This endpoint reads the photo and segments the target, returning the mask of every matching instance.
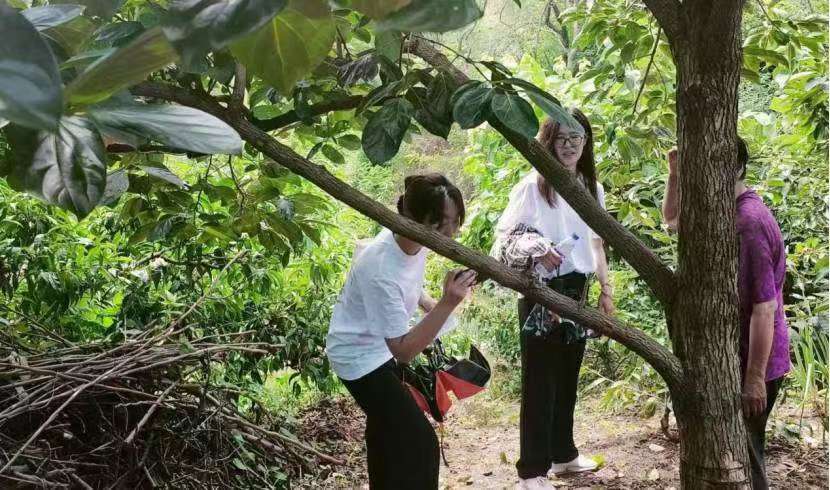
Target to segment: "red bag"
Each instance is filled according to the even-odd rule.
[[[490,366],[486,359],[475,346],[471,345],[468,358],[460,360],[446,355],[440,340],[436,339],[432,347],[424,352],[426,361],[402,366],[402,379],[420,408],[437,422],[442,423],[452,404],[449,394],[450,391],[460,400],[474,395],[484,389],[491,376]]]

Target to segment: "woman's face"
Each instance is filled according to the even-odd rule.
[[[444,206],[444,214],[442,222],[438,224],[434,224],[433,227],[440,233],[448,237],[453,238],[456,236],[460,228],[460,221],[459,212],[457,207],[452,199],[446,199]]]
[[[556,135],[554,139],[554,147],[555,155],[560,162],[570,170],[575,170],[577,164],[582,154],[585,142],[585,136],[584,132],[579,132],[569,128],[563,128],[564,130]]]

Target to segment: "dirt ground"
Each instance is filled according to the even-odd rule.
[[[578,406],[575,426],[576,442],[582,453],[604,462],[597,472],[551,478],[551,482],[558,488],[589,489],[664,489],[679,488],[678,469],[679,461],[677,444],[667,439],[660,429],[660,416],[645,419],[632,415],[610,415],[597,409],[594,400],[582,400]],[[518,403],[490,399],[485,395],[456,403],[445,425],[444,444],[448,466],[441,465],[441,489],[479,488],[484,489],[512,489],[518,481],[514,464],[519,455]],[[320,410],[312,409],[303,424],[304,436],[316,441],[331,454],[347,461],[342,467],[329,467],[297,484],[298,488],[367,488],[365,470],[365,454],[362,438],[363,414],[347,399],[330,402]],[[780,435],[781,427],[798,419],[796,412],[786,407],[778,410],[770,426],[767,463],[773,489],[828,489],[828,448],[826,443],[809,437],[800,441]],[[818,425],[816,420],[807,420],[814,430]]]

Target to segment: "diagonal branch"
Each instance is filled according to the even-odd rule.
[[[173,86],[151,82],[145,82],[133,88],[133,94],[172,101],[200,109],[222,119],[235,129],[243,139],[279,164],[310,181],[327,193],[394,232],[419,242],[443,256],[469,267],[511,289],[515,290],[555,311],[575,320],[621,343],[641,356],[659,372],[671,389],[682,389],[682,370],[676,356],[642,331],[627,325],[594,309],[582,307],[575,301],[534,282],[531,278],[503,266],[493,258],[472,250],[433,230],[396,213],[335,177],[323,166],[317,165],[294,152],[244,118],[236,115],[209,98]]]
[[[324,102],[310,106],[309,111],[311,115],[321,115],[329,112],[343,110],[348,110],[356,108],[364,98],[363,96],[351,96]],[[300,121],[301,119],[294,109],[273,118],[262,120],[254,120],[254,124],[260,129],[267,132],[279,129],[289,125]]]
[[[589,226],[617,251],[640,275],[646,281],[657,297],[665,306],[671,303],[675,289],[674,274],[655,254],[607,212],[598,205],[596,201],[568,170],[560,163],[540,144],[534,139],[530,140],[514,132],[494,117],[490,117],[487,122],[505,137],[547,180]],[[438,51],[430,44],[415,38],[408,45],[409,52],[417,55],[436,68],[449,72],[457,83],[462,84],[470,81],[467,76],[450,63],[447,57]]]

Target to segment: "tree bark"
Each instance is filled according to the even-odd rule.
[[[591,195],[561,163],[535,139],[529,139],[512,131],[495,117],[489,117],[488,123],[505,137],[528,161],[533,167],[537,169],[587,224],[625,259],[640,275],[664,306],[670,304],[675,291],[673,274],[668,268],[655,254],[599,205]],[[459,85],[471,80],[451,63],[448,58],[433,47],[428,41],[421,38],[413,38],[406,45],[407,50],[421,58],[433,67],[447,71]]]
[[[737,98],[741,63],[741,18],[742,0],[685,1],[679,9],[683,25],[672,41],[677,68],[677,98],[680,208],[677,282],[678,292],[671,311],[674,350],[681,360],[686,377],[684,395],[674,400],[681,440],[681,480],[683,488],[748,488],[749,478],[747,443],[741,408],[741,380],[738,353],[737,239],[736,235],[734,186],[736,179]]]
[[[279,164],[310,181],[330,195],[393,231],[416,241],[445,257],[472,268],[481,274],[542,304],[556,312],[577,320],[627,347],[644,359],[662,376],[669,386],[679,389],[683,377],[677,358],[666,348],[640,330],[627,325],[592,308],[582,307],[575,301],[536,283],[528,277],[504,266],[492,258],[465,247],[433,230],[396,213],[335,177],[324,167],[307,160],[260,129],[241,114],[229,111],[207,96],[170,85],[146,81],[130,90],[136,95],[170,101],[202,110],[223,120],[236,130],[242,138]]]

